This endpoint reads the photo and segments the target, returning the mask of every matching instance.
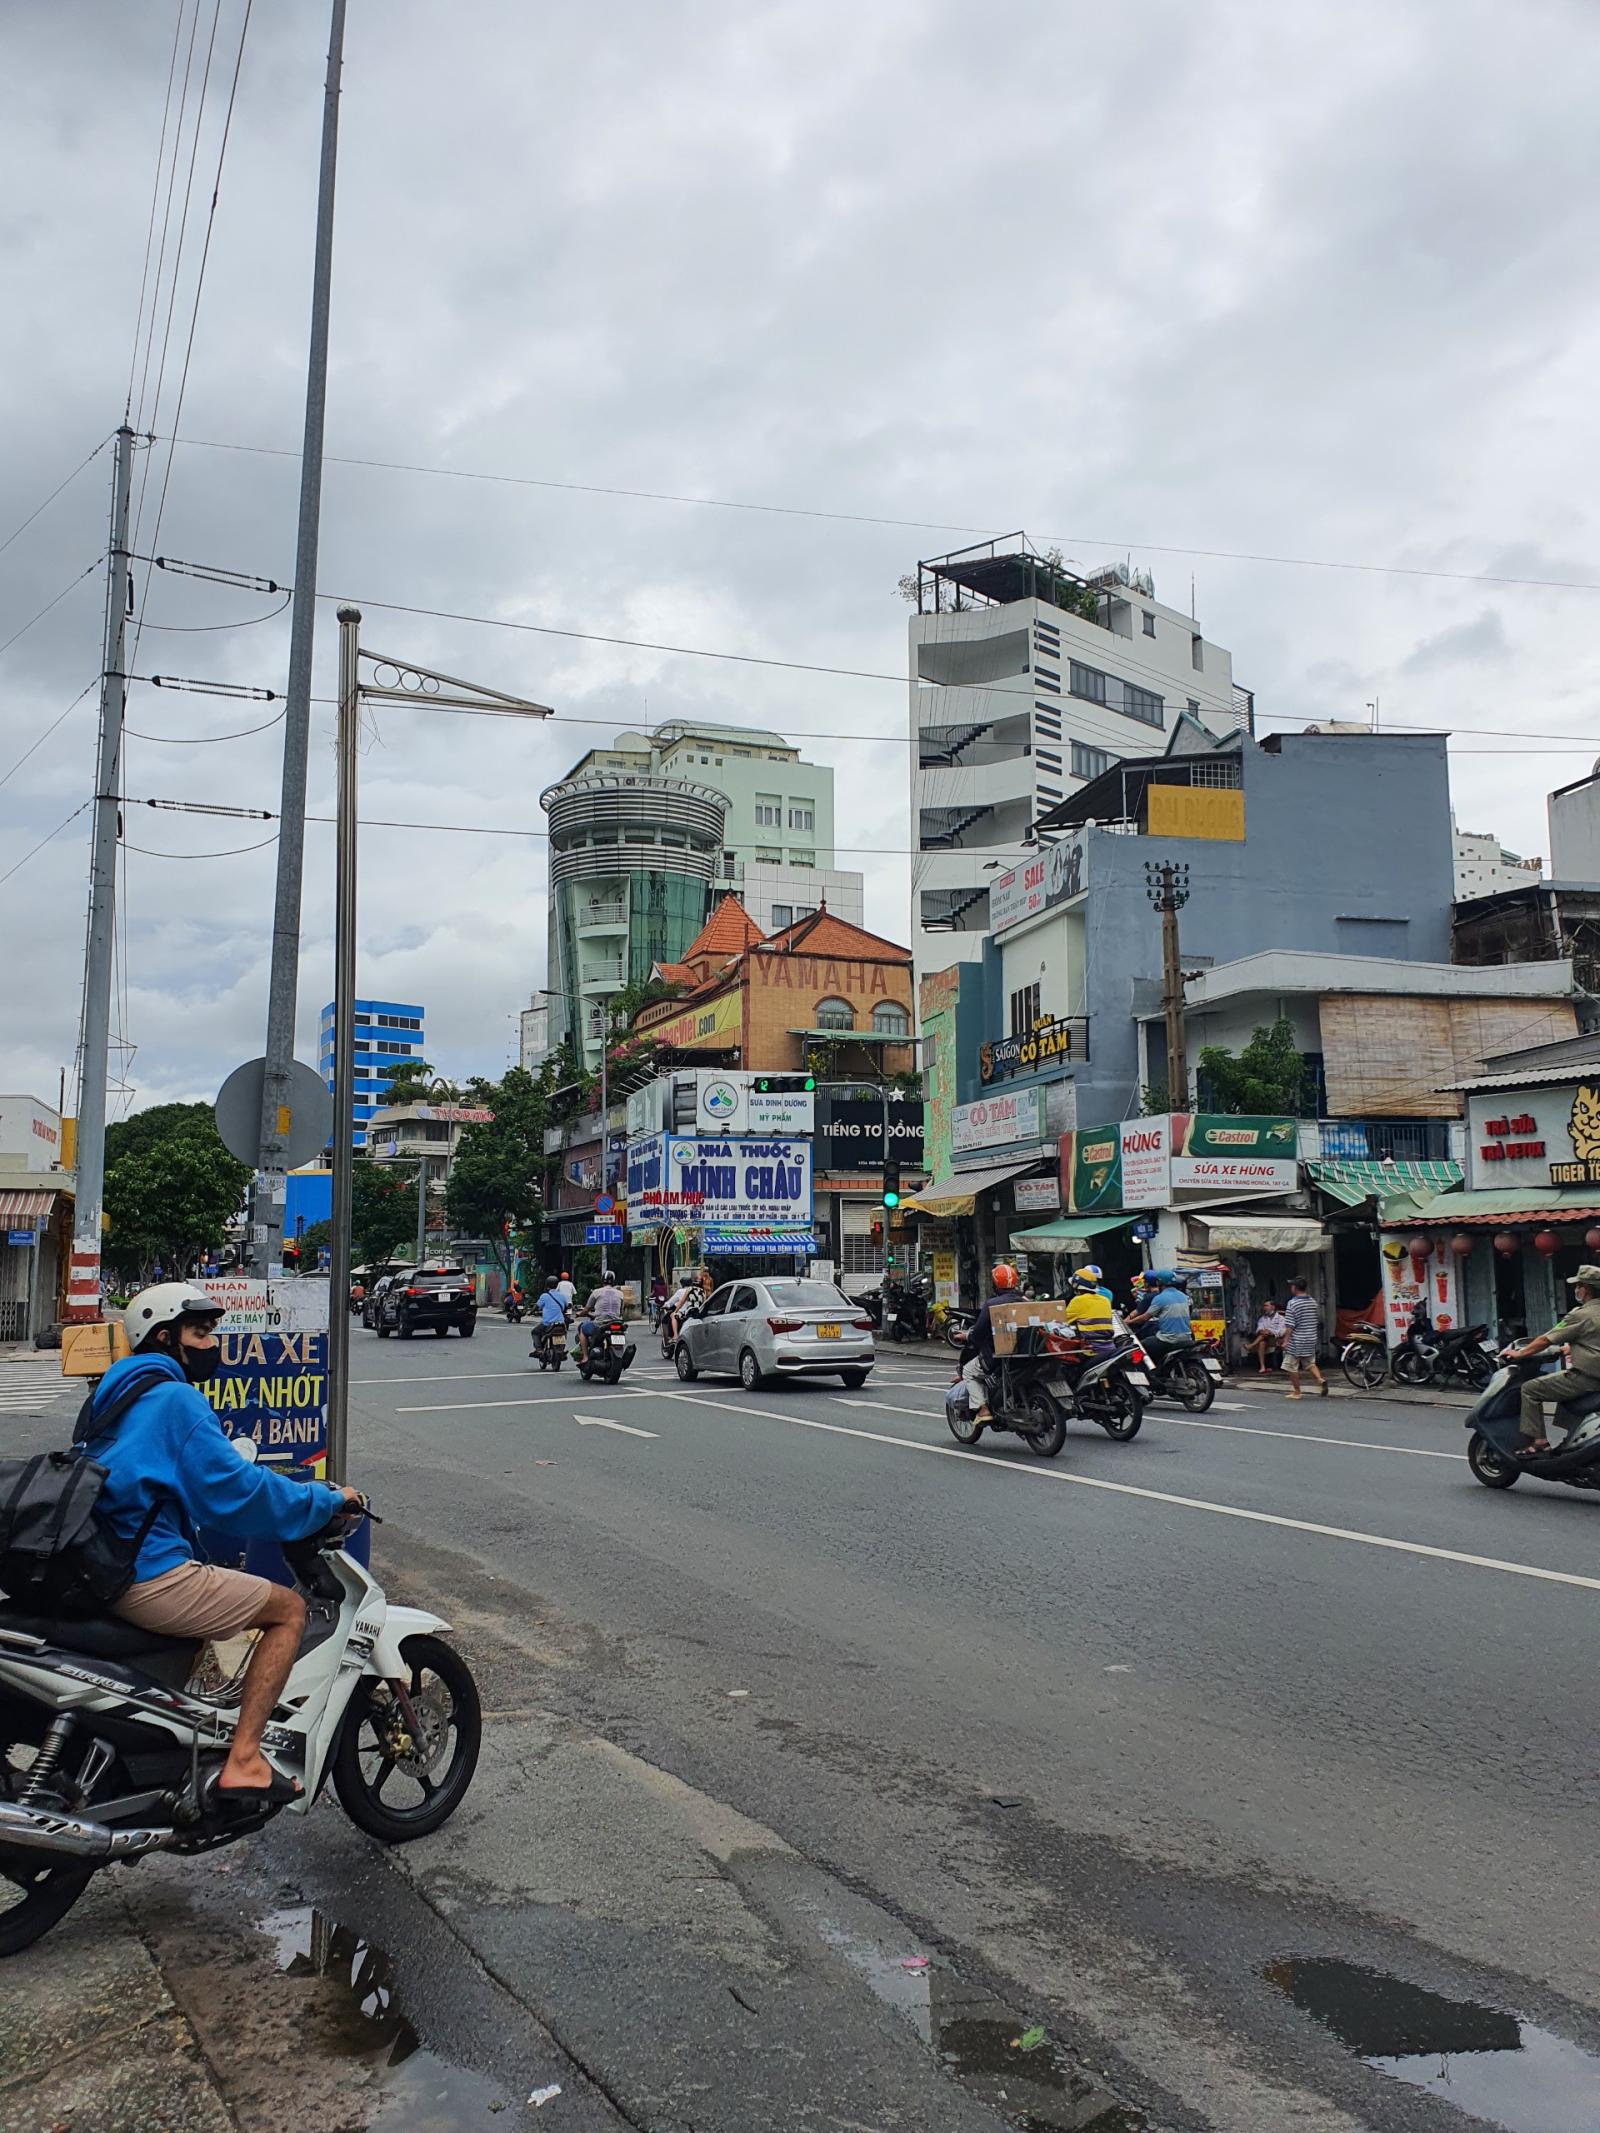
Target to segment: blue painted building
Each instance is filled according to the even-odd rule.
[[[1140,1023],[1161,1001],[1161,923],[1148,894],[1147,869],[1169,863],[1183,871],[1182,967],[1193,972],[1269,949],[1449,963],[1454,880],[1445,737],[1436,735],[1309,732],[1254,740],[1239,732],[1220,739],[1186,719],[1161,755],[1120,761],[1040,819],[1041,851],[991,887],[992,931],[979,962],[962,966],[956,1022],[955,1103],[1039,1085],[1051,1088],[1049,1131],[1137,1115],[1142,1088],[1166,1078],[1159,1023],[1148,1056]],[[1022,1048],[1018,1071],[1005,1047],[1015,1040]]]
[[[425,1058],[424,1008],[416,1003],[360,999],[355,1002],[354,1108],[353,1146],[359,1150],[365,1145],[367,1123],[381,1102],[386,1082],[404,1060]],[[319,1070],[331,1094],[334,1084],[334,1005],[330,1002],[322,1011],[319,1027]]]

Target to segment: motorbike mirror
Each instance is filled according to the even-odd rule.
[[[235,1436],[230,1440],[238,1456],[247,1464],[255,1464],[259,1456],[259,1446],[253,1437],[241,1434]]]

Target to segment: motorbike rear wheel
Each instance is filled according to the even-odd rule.
[[[1210,1375],[1198,1359],[1188,1357],[1173,1365],[1169,1378],[1169,1384],[1173,1395],[1188,1412],[1198,1414],[1206,1412],[1212,1405],[1216,1390]]]
[[[1472,1347],[1460,1359],[1457,1367],[1473,1389],[1480,1391],[1487,1387],[1493,1374],[1495,1366],[1494,1360],[1479,1347]]]
[[[1512,1461],[1496,1450],[1480,1432],[1474,1431],[1470,1436],[1467,1451],[1468,1462],[1474,1477],[1485,1487],[1496,1490],[1509,1489],[1520,1479],[1520,1471]]]
[[[35,1943],[67,1914],[83,1892],[97,1867],[89,1862],[0,1846],[0,1959],[18,1953]],[[25,1719],[8,1726],[5,1711],[0,1708],[0,1798],[15,1799],[27,1774],[13,1762],[14,1749],[25,1757],[31,1752],[26,1743],[38,1737],[27,1732]]]
[[[1142,1425],[1144,1402],[1133,1388],[1118,1378],[1106,1387],[1106,1401],[1112,1413],[1099,1419],[1107,1435],[1116,1441],[1127,1442],[1137,1436]]]
[[[943,1337],[947,1345],[958,1351],[963,1345],[970,1325],[965,1317],[951,1314],[946,1316],[942,1328]]]
[[[408,1737],[398,1703],[387,1683],[367,1676],[357,1685],[346,1711],[331,1769],[335,1791],[349,1818],[365,1832],[387,1843],[405,1842],[435,1831],[458,1807],[475,1773],[481,1741],[481,1704],[472,1672],[458,1651],[438,1637],[422,1633],[405,1639],[400,1650],[408,1668],[407,1690],[425,1734],[420,1750]]]
[[[1027,1425],[1021,1432],[1030,1449],[1038,1456],[1051,1459],[1060,1453],[1066,1439],[1066,1418],[1051,1395],[1042,1389],[1033,1394],[1026,1409]]]

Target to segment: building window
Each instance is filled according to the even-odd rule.
[[[1242,784],[1241,763],[1235,758],[1230,757],[1214,760],[1199,760],[1190,765],[1190,781],[1193,786],[1217,789],[1239,789]]]
[[[849,1002],[838,998],[821,1000],[816,1009],[814,1026],[819,1029],[834,1030],[853,1030],[855,1026],[855,1013]]]
[[[885,1003],[875,1007],[872,1017],[872,1030],[879,1035],[905,1038],[909,1035],[910,1024],[907,1010],[899,1004]]]
[[[1009,1034],[1014,1037],[1026,1035],[1040,1018],[1041,1008],[1041,985],[1036,982],[1011,993],[1009,1004],[1010,1021]]]
[[[791,925],[794,920],[793,907],[789,904],[774,903],[771,910],[772,931],[779,931]]]
[[[1204,671],[1204,648],[1202,636],[1198,633],[1193,633],[1191,637],[1191,658],[1192,666],[1195,671]]]
[[[1149,611],[1142,611],[1143,627],[1143,634],[1148,637],[1154,638],[1156,634],[1156,617]]]
[[[1198,715],[1201,710],[1201,704],[1199,699],[1191,697],[1187,699],[1187,709],[1191,714]]]
[[[778,849],[757,847],[755,853],[755,862],[762,863],[777,865],[782,863],[782,852]]]
[[[791,802],[788,813],[788,826],[791,831],[814,832],[815,824],[814,806],[812,804]]]
[[[804,868],[815,868],[815,851],[806,851],[792,850],[789,854],[789,863],[791,867]]]
[[[756,827],[778,828],[782,826],[783,806],[781,796],[756,794],[754,803]]]
[[[1110,769],[1118,759],[1111,751],[1093,747],[1074,741],[1071,745],[1071,773],[1075,778],[1090,779],[1100,776]]]
[[[1123,683],[1123,708],[1128,715],[1158,727],[1163,723],[1164,709],[1164,699],[1159,694],[1129,683]]]
[[[1070,664],[1070,690],[1073,695],[1094,702],[1104,704],[1107,700],[1107,677],[1105,673],[1073,660]]]

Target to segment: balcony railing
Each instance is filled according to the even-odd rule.
[[[579,931],[594,927],[626,925],[628,918],[626,901],[618,900],[613,902],[593,903],[578,908],[575,914],[575,922]]]

